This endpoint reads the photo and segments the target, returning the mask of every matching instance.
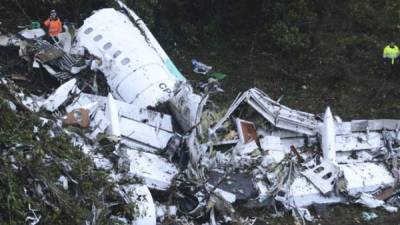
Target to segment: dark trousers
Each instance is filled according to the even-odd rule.
[[[396,76],[399,72],[399,58],[397,58],[393,60],[389,58],[383,58],[383,65],[384,75],[387,77],[392,77]]]

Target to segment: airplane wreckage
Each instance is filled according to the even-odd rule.
[[[396,202],[399,180],[400,120],[355,120],[347,122],[332,114],[329,108],[321,116],[291,109],[273,100],[261,90],[253,88],[239,95],[223,116],[218,116],[208,97],[219,89],[211,81],[202,93],[196,94],[139,17],[119,0],[119,10],[108,8],[96,11],[86,19],[73,37],[67,32],[61,34],[59,43],[51,44],[43,39],[45,32],[41,29],[25,29],[17,35],[0,35],[0,46],[19,46],[19,54],[36,68],[42,67],[52,76],[58,79],[62,84],[48,97],[16,95],[29,110],[36,111],[43,108],[57,115],[62,114],[60,126],[77,126],[84,129],[78,134],[64,128],[76,146],[93,158],[97,167],[110,173],[110,178],[117,181],[123,177],[137,177],[143,184],[124,185],[124,190],[133,194],[126,201],[138,201],[140,214],[134,221],[121,220],[127,223],[149,225],[163,222],[166,217],[173,218],[179,224],[191,224],[195,221],[211,224],[231,223],[253,224],[255,219],[241,218],[233,209],[232,204],[239,203],[247,207],[269,207],[275,211],[282,210],[292,211],[293,215],[303,221],[313,219],[306,207],[315,204],[324,204],[348,202],[362,204],[372,208],[382,207],[391,212],[397,212]],[[83,92],[79,86],[79,72],[88,67],[94,74],[103,73],[110,91],[107,95]],[[93,150],[99,147],[98,138],[103,133],[115,144],[113,153],[117,160],[113,160]],[[166,203],[153,197],[151,193],[168,193],[172,201]],[[11,87],[13,82],[2,77],[2,83]]]

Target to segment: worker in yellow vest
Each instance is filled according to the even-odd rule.
[[[400,52],[399,48],[393,43],[395,42],[390,42],[390,44],[385,47],[383,51],[383,63],[384,67],[383,70],[385,77],[389,78],[398,74],[398,63]]]
[[[385,64],[390,63],[388,64],[394,65],[398,63],[398,60],[400,53],[398,46],[397,46],[392,42],[384,48],[383,55],[383,60]]]

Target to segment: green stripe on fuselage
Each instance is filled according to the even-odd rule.
[[[182,81],[186,81],[186,79],[180,72],[176,67],[172,61],[171,59],[167,59],[164,63],[164,64],[167,68],[178,80]]]

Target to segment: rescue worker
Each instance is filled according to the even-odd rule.
[[[385,47],[383,53],[383,58],[384,64],[388,64],[394,65],[398,63],[398,58],[400,54],[399,48],[392,42],[390,42],[390,44]]]
[[[383,50],[383,63],[385,67],[385,74],[390,76],[397,72],[398,63],[400,52],[398,47],[393,43],[395,42],[390,42],[390,44],[386,46]]]
[[[58,36],[62,31],[62,23],[60,19],[59,19],[55,10],[51,10],[50,17],[45,22],[44,20],[44,25],[48,30],[48,34],[50,41],[53,41],[58,42]]]

